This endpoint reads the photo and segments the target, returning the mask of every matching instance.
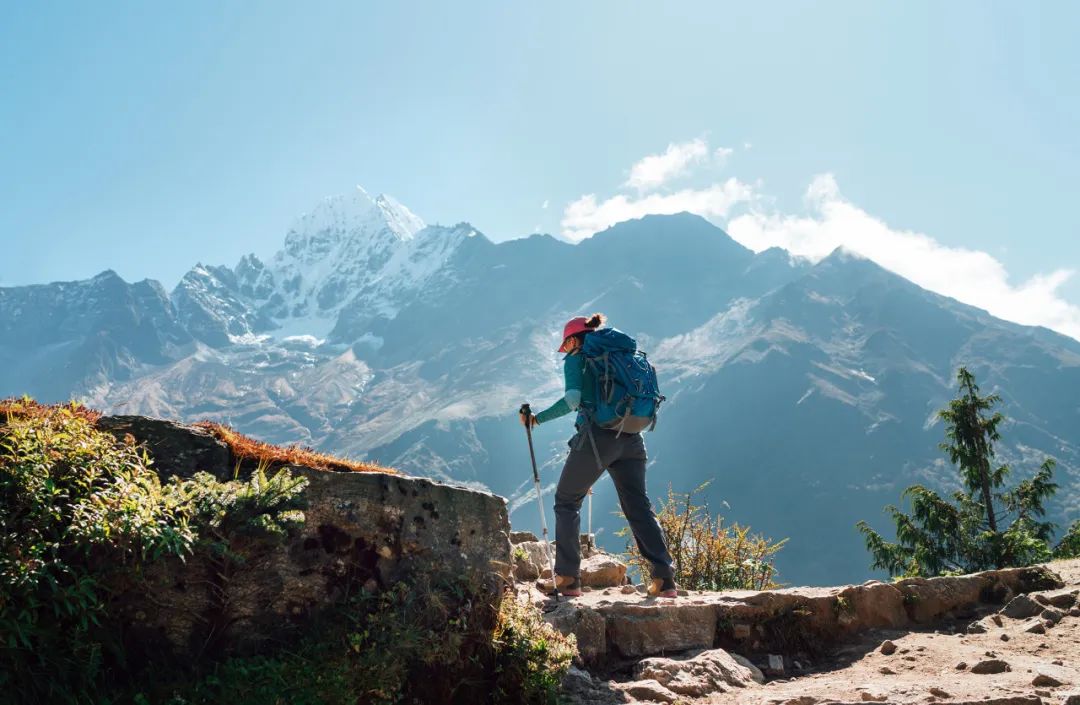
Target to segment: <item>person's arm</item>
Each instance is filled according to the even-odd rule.
[[[583,358],[578,354],[567,356],[564,360],[564,371],[565,391],[564,396],[549,407],[535,415],[536,423],[545,423],[570,413],[578,409],[581,403],[583,371]]]

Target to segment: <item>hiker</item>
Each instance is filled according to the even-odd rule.
[[[604,328],[604,314],[574,317],[564,326],[563,341],[557,352],[566,353],[564,360],[565,395],[539,414],[520,413],[522,425],[535,426],[577,411],[576,433],[567,444],[571,447],[555,492],[556,546],[554,589],[565,596],[581,596],[579,531],[581,502],[606,468],[608,470],[641,555],[651,563],[650,595],[671,598],[677,595],[672,561],[659,524],[645,490],[646,450],[641,431],[654,426],[656,409],[663,398],[656,388],[655,371],[630,337],[614,328]],[[626,384],[645,390],[644,396],[627,394],[609,365],[610,360],[620,360],[625,371],[633,368],[639,377],[621,378]],[[602,391],[597,380],[606,385]]]

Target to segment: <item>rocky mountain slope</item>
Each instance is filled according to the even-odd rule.
[[[666,402],[657,431],[649,436],[651,491],[688,490],[712,478],[706,497],[714,508],[773,537],[793,537],[778,561],[783,580],[815,584],[866,578],[867,558],[853,524],[861,518],[874,522],[906,485],[917,481],[948,488],[954,476],[936,448],[942,434],[932,415],[951,397],[955,368],[964,363],[1007,402],[1002,457],[1023,475],[1049,455],[1059,459],[1060,501],[1052,505],[1053,518],[1063,523],[1080,513],[1080,343],[1045,330],[1014,325],[918,287],[873,263],[840,251],[815,264],[774,249],[754,254],[706,221],[693,215],[653,216],[620,224],[575,246],[542,234],[495,244],[468,225],[426,225],[397,201],[359,191],[320,204],[290,227],[281,250],[265,262],[251,254],[232,267],[196,265],[169,295],[155,282],[126,283],[110,272],[83,282],[0,289],[0,395],[30,394],[45,401],[77,397],[112,412],[224,421],[265,440],[306,445],[377,461],[412,472],[509,496],[515,525],[535,529],[527,454],[515,410],[526,399],[538,408],[560,395],[558,332],[568,316],[599,310],[637,338],[659,368]],[[571,422],[566,420],[537,429],[538,455],[546,488],[556,480]],[[601,543],[618,549],[615,492],[602,480],[596,494],[595,527]]]

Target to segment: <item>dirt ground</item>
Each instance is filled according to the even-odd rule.
[[[745,705],[812,705],[829,702],[953,703],[981,702],[996,705],[1054,703],[1080,703],[1080,617],[1067,615],[1043,634],[1025,632],[1026,621],[1002,617],[1002,627],[990,621],[986,633],[965,634],[968,622],[939,626],[937,631],[907,632],[872,631],[855,643],[846,644],[808,674],[786,680],[782,678],[761,685],[689,701],[695,705],[734,703]],[[1062,577],[1068,588],[1080,588],[1080,560],[1054,563],[1048,566]],[[1002,661],[1009,669],[996,673],[981,673],[977,671],[1002,669],[1002,665],[977,667],[979,663]],[[881,647],[886,640],[896,645],[894,652],[886,656]]]

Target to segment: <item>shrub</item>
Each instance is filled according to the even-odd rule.
[[[662,500],[657,517],[675,565],[675,580],[680,587],[691,590],[762,590],[776,587],[775,555],[786,543],[787,539],[776,542],[759,534],[752,534],[750,528],[738,524],[726,525],[723,517],[711,513],[707,504],[695,504],[694,497],[704,491],[708,482],[689,493],[677,493],[669,486],[666,499]],[[635,542],[631,539],[627,544],[628,561],[638,572],[642,579],[650,575],[651,567],[648,561],[641,555]],[[627,527],[617,533],[624,537],[630,533]]]
[[[493,649],[495,682],[492,700],[497,703],[532,703],[543,705],[556,703],[559,686],[576,653],[576,639],[572,636],[565,636],[544,621],[538,608],[528,603],[521,602],[512,594],[505,594],[500,607],[497,624],[493,637]]]
[[[145,566],[154,561],[183,558],[203,549],[234,563],[239,556],[231,544],[236,536],[277,537],[304,517],[294,509],[303,483],[283,472],[268,481],[260,471],[247,483],[219,483],[207,474],[162,484],[144,451],[93,428],[94,416],[79,406],[45,407],[26,401],[14,408],[10,402],[0,423],[0,562],[0,688],[20,693],[27,701],[94,702],[109,669],[124,674],[125,662],[118,625],[111,624],[109,606],[117,585],[137,581]]]

